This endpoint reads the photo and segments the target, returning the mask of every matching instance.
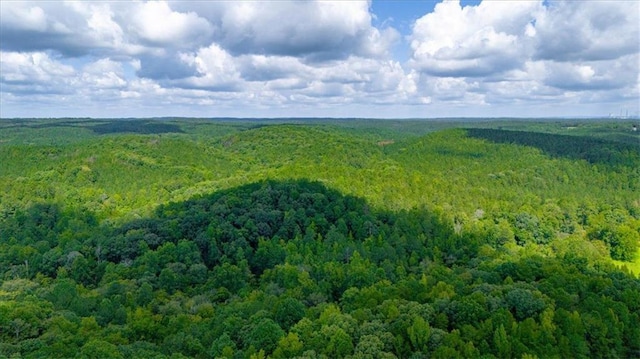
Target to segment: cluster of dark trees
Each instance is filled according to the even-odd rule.
[[[164,122],[156,120],[142,120],[137,119],[133,120],[123,120],[109,121],[91,126],[89,127],[94,133],[102,135],[106,134],[121,133],[152,134],[175,133],[182,133],[184,132],[177,124],[173,123]]]
[[[602,139],[593,137],[564,135],[525,131],[514,131],[497,129],[471,128],[466,130],[470,137],[480,138],[500,143],[511,143],[538,148],[551,156],[585,160],[591,163],[612,166],[623,166],[634,167],[640,159],[640,150],[638,146],[621,142]]]
[[[640,279],[604,263],[593,263],[577,253],[554,256],[512,254],[487,233],[460,232],[425,209],[393,212],[371,209],[363,199],[341,194],[313,181],[263,181],[177,203],[160,206],[151,217],[118,225],[100,224],[93,214],[50,204],[37,205],[0,218],[0,355],[10,357],[195,358],[280,358],[291,357],[314,358],[434,358],[640,357]]]

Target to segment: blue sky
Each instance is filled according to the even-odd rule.
[[[603,116],[623,114],[640,115],[640,2],[635,0],[581,1],[505,0],[443,1],[284,1],[81,1],[22,1],[4,0],[0,2],[0,117],[139,117],[172,116],[205,117],[459,117],[540,117]]]
[[[430,0],[426,1],[416,0],[372,0],[370,12],[373,14],[372,24],[377,27],[391,26],[403,36],[392,48],[393,57],[400,61],[407,61],[411,55],[408,47],[406,37],[410,36],[412,28],[416,20],[433,11],[437,3],[442,1]],[[461,7],[470,6],[476,6],[482,2],[479,0],[462,0],[459,2]]]

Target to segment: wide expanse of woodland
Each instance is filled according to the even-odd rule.
[[[640,358],[640,136],[630,120],[440,120],[276,119],[0,119],[0,358],[578,358]]]

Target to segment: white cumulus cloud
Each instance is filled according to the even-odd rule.
[[[236,68],[234,58],[216,44],[212,44],[211,46],[199,49],[196,54],[180,53],[180,59],[188,65],[196,69],[197,74],[181,80],[174,81],[173,84],[178,87],[197,88],[208,89],[214,91],[234,91],[241,80],[240,75]]]
[[[508,115],[545,113],[605,114],[625,107],[640,114],[640,1],[612,0],[573,1],[569,0],[484,0],[464,7],[459,0],[443,0],[423,14],[416,13],[402,35],[390,25],[395,21],[379,21],[370,0],[188,1],[0,1],[0,117],[21,114],[50,116],[52,109],[65,116],[100,115],[100,111],[109,108],[108,116],[207,115],[232,116],[407,116]],[[430,8],[423,2],[407,2],[403,5]]]
[[[206,19],[199,16],[194,12],[189,12],[185,13],[173,11],[165,1],[151,1],[153,2],[139,3],[131,14],[132,21],[129,28],[136,32],[142,42],[155,46],[185,47],[191,44],[200,44],[205,42],[209,39],[213,32],[213,28]]]
[[[480,5],[462,7],[458,1],[446,1],[436,5],[434,12],[426,15],[416,21],[411,38],[412,60],[411,65],[422,72],[438,76],[465,77],[484,76],[520,67],[527,54],[527,47],[522,38],[530,29],[530,24],[541,9],[541,3],[532,1],[484,1]]]
[[[638,53],[640,49],[640,1],[618,1],[567,1],[551,2],[546,11],[539,14],[536,19],[536,40],[535,57],[541,59],[559,61],[580,61],[613,60],[625,55]]]
[[[2,70],[0,73],[0,80],[7,85],[9,89],[18,92],[24,91],[28,94],[30,87],[35,92],[43,93],[50,92],[55,93],[64,91],[64,85],[68,85],[71,77],[75,76],[76,72],[73,67],[61,63],[49,57],[49,55],[43,52],[26,53],[8,52],[0,51],[0,66]]]
[[[628,99],[627,93],[638,93],[638,82],[640,42],[640,2],[634,1],[502,1],[485,0],[475,6],[461,6],[458,0],[445,1],[437,5],[433,11],[417,20],[410,35],[411,49],[410,67],[419,72],[421,91],[437,100],[469,104],[482,104],[488,107],[539,103],[556,104],[587,103],[595,98]],[[637,99],[622,106],[635,106],[640,111],[640,104]]]

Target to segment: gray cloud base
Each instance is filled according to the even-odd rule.
[[[60,115],[86,116],[99,110],[103,101],[118,104],[116,116],[153,116],[173,111],[188,111],[184,115],[306,116],[310,115],[381,116],[387,112],[399,116],[515,115],[537,107],[536,115],[602,115],[624,107],[639,114],[640,3],[633,1],[528,1],[508,2],[484,1],[476,6],[461,6],[457,0],[440,3],[413,23],[409,33],[402,35],[392,27],[379,28],[372,25],[373,15],[369,2],[283,1],[274,2],[240,1],[236,2],[170,2],[100,3],[0,2],[1,117],[37,115],[44,105],[60,103]],[[407,62],[396,58],[398,47],[410,53]],[[550,105],[540,110],[541,101]],[[395,110],[380,110],[391,105]]]

